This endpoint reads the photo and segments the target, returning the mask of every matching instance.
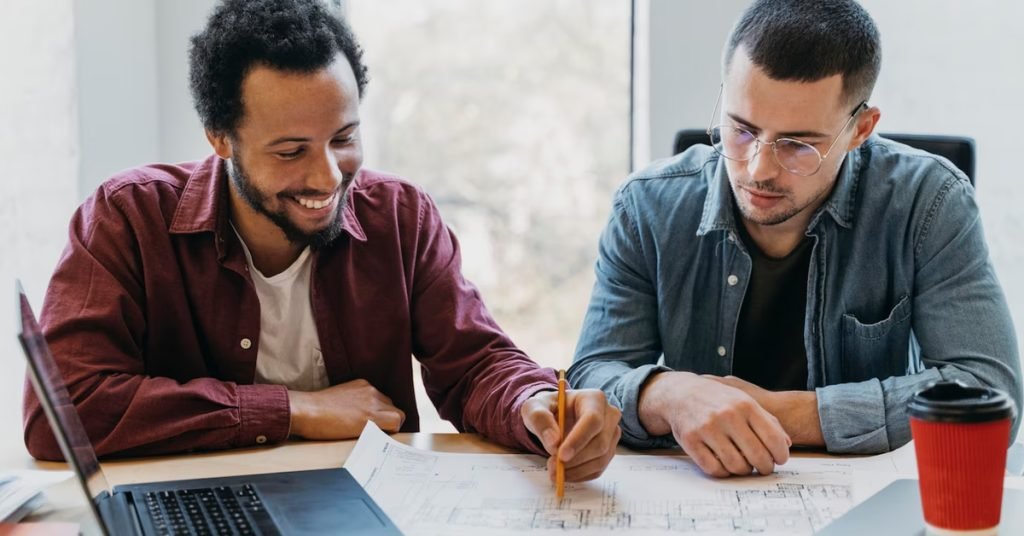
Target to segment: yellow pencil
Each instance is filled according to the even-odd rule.
[[[558,385],[558,413],[559,443],[560,447],[564,440],[565,434],[566,393],[567,383],[564,370],[559,370]],[[565,468],[563,463],[556,450],[556,494],[559,499],[564,497]]]

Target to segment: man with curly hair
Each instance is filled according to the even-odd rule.
[[[442,416],[461,430],[477,432],[501,444],[562,458],[569,481],[599,476],[610,461],[619,437],[619,413],[598,390],[569,391],[569,432],[561,443],[554,414],[556,381],[551,370],[539,367],[514,345],[491,318],[475,288],[461,276],[459,245],[426,192],[398,177],[362,168],[359,103],[368,81],[361,50],[349,28],[316,0],[225,0],[214,10],[205,29],[191,40],[191,93],[215,154],[199,162],[147,166],[122,172],[104,183],[73,215],[68,245],[51,280],[41,317],[43,329],[83,422],[100,455],[139,455],[251,446],[282,441],[290,436],[314,439],[356,438],[368,420],[391,432],[419,430],[410,355],[421,361],[426,390]],[[30,391],[25,406],[25,441],[32,456],[57,460],[61,454]]]

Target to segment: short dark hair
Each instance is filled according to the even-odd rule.
[[[867,101],[872,92],[881,67],[881,49],[879,33],[871,16],[854,0],[757,0],[743,13],[730,34],[723,58],[726,73],[737,48],[742,45],[752,62],[765,71],[768,76],[776,80],[811,82],[838,74],[843,77],[843,95],[850,102]]]
[[[321,0],[224,0],[214,9],[203,31],[191,37],[190,60],[190,87],[195,107],[205,128],[216,133],[234,134],[243,116],[241,89],[244,78],[253,67],[260,65],[283,71],[310,73],[329,66],[340,52],[346,57],[354,73],[361,98],[368,79],[367,69],[362,62],[362,50],[348,25],[330,12]]]

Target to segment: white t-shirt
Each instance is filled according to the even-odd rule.
[[[294,391],[317,391],[330,386],[321,351],[310,299],[310,285],[312,258],[311,251],[308,246],[290,267],[275,276],[267,278],[254,266],[250,252],[239,235],[246,257],[251,277],[257,293],[260,305],[260,328],[255,383],[283,385]]]

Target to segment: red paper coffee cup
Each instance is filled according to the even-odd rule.
[[[994,533],[999,524],[1006,459],[1011,423],[1016,413],[1015,404],[1006,393],[994,389],[967,387],[959,383],[940,382],[914,394],[909,404],[910,423],[915,446],[924,519],[931,533],[973,532],[977,534]]]

